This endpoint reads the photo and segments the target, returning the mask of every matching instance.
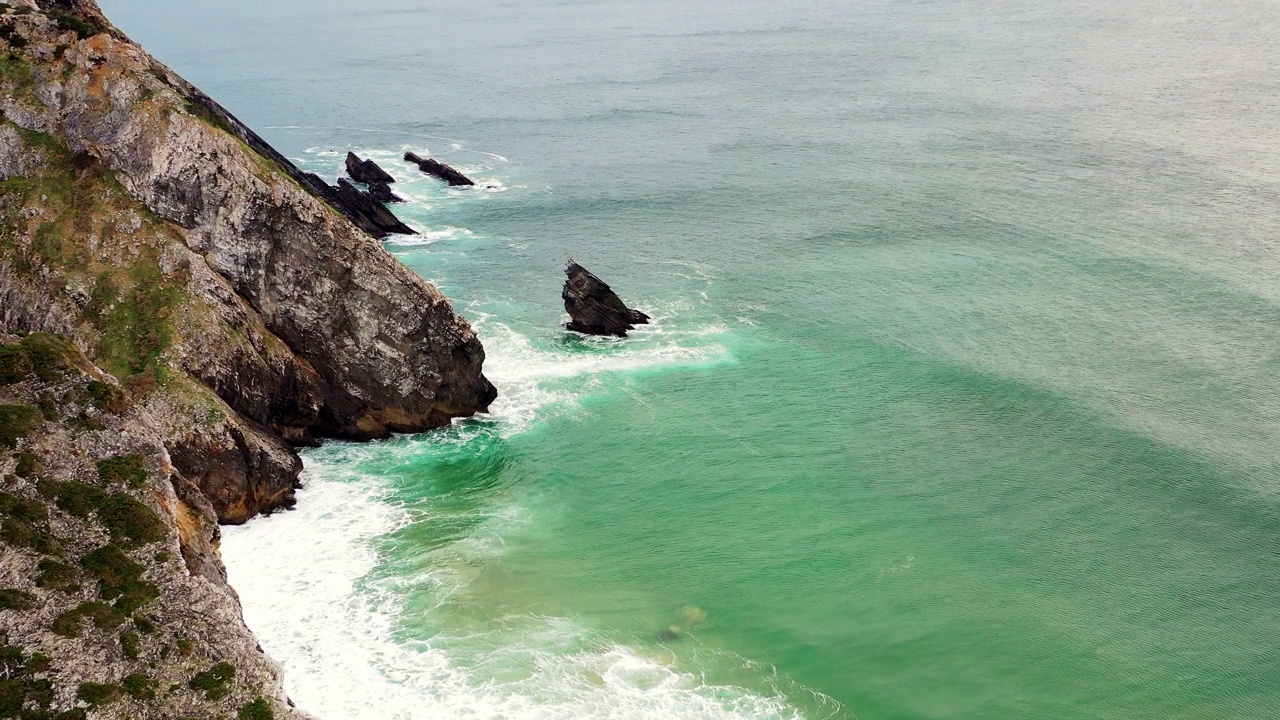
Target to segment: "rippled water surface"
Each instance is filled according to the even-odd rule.
[[[435,433],[360,446],[334,443],[310,453],[299,510],[228,531],[223,550],[250,624],[286,670],[291,697],[323,718],[730,718],[1250,720],[1280,716],[1280,5],[1271,2],[958,0],[489,2],[101,0],[123,29],[222,102],[305,168],[336,178],[348,148],[378,159],[410,202],[395,209],[423,235],[387,241],[388,250],[443,289],[486,342],[488,373],[504,394],[491,415]],[[559,330],[561,266],[572,255],[658,320],[626,341],[584,339]],[[482,187],[451,191],[397,159],[408,148],[467,171]]]

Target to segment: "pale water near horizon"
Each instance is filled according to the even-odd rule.
[[[377,158],[411,202],[392,208],[424,234],[385,243],[403,262],[440,286],[485,341],[487,373],[503,393],[492,414],[433,434],[310,450],[298,510],[227,530],[223,553],[250,626],[284,669],[291,698],[321,718],[732,718],[1245,720],[1280,717],[1280,59],[1280,5],[1270,2],[1095,0],[699,2],[527,2],[101,0],[116,23],[307,169],[336,178],[348,149]],[[657,319],[627,341],[581,339],[560,330],[562,265],[572,255]],[[451,191],[397,159],[408,148],[468,171],[482,187]]]

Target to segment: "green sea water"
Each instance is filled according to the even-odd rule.
[[[388,250],[441,288],[481,334],[501,397],[492,414],[434,433],[363,445],[332,443],[308,453],[299,510],[228,530],[223,550],[251,626],[284,669],[293,700],[323,718],[732,718],[1245,720],[1280,717],[1280,6],[1267,2],[1093,0],[700,2],[223,2],[102,0],[117,23],[308,169],[336,178],[347,149],[379,159],[410,203],[393,208],[424,235],[387,241]],[[588,339],[560,330],[562,266],[572,255],[657,320],[625,341]],[[429,153],[475,176],[481,187],[450,191],[396,159],[406,149]]]

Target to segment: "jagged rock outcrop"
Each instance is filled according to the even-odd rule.
[[[423,158],[411,152],[406,152],[404,159],[417,165],[421,171],[446,181],[451,186],[473,186],[475,183],[453,167],[430,158]]]
[[[337,190],[297,169],[231,115],[108,25],[90,0],[24,0],[34,11],[6,10],[0,18],[0,229],[0,330],[65,332],[151,410],[180,473],[201,489],[224,522],[237,522],[265,510],[288,505],[298,465],[289,444],[308,444],[318,437],[365,439],[437,427],[486,409],[497,393],[481,372],[484,354],[475,334],[438,291],[399,263],[354,223],[360,216]]]
[[[397,218],[369,193],[360,190],[344,179],[340,178],[337,183],[337,190],[340,197],[349,205],[354,208],[371,222],[377,230],[373,233],[375,237],[383,237],[390,233],[411,235],[418,233],[406,225]]]
[[[368,194],[374,201],[385,204],[398,203],[403,203],[405,200],[393,192],[388,184],[384,182],[374,182],[368,184]]]
[[[170,461],[165,432],[146,408],[85,357],[70,340],[42,334],[21,338],[0,335],[0,576],[0,712],[1,716],[68,720],[165,720],[193,717],[273,717],[277,720],[305,720],[284,695],[279,667],[264,654],[243,621],[238,599],[229,585],[217,549],[220,533],[213,507]]]
[[[370,185],[377,183],[394,183],[395,179],[371,159],[361,159],[353,152],[349,152],[345,160],[346,171],[352,180]]]
[[[586,334],[625,337],[635,326],[649,323],[650,317],[641,311],[628,308],[606,283],[574,261],[569,259],[566,268],[567,279],[562,292],[565,308],[572,320],[564,326],[570,330]]]
[[[395,182],[394,178],[371,159],[360,159],[354,152],[349,152],[346,158],[346,169],[349,177],[353,180],[367,185],[367,196],[379,203],[387,204],[392,203],[401,203],[405,201],[391,190],[389,184]]]

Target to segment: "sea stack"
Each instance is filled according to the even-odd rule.
[[[354,152],[349,152],[346,158],[346,169],[349,176],[355,181],[371,185],[375,183],[392,183],[396,180],[371,159],[361,159]]]
[[[430,158],[423,158],[412,152],[406,152],[404,160],[417,164],[420,170],[448,182],[450,186],[473,186],[475,183],[453,167]]]
[[[573,260],[569,260],[566,267],[567,278],[562,294],[566,310],[572,319],[565,327],[570,330],[584,334],[605,336],[626,337],[628,332],[637,325],[648,324],[650,317],[644,313],[627,307],[609,285]]]

